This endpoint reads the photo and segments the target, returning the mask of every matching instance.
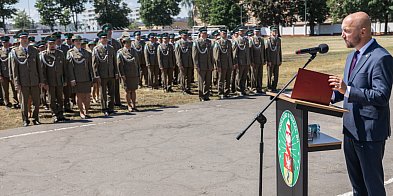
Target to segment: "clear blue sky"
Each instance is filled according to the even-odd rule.
[[[33,18],[34,21],[39,21],[39,15],[35,7],[34,6],[36,2],[36,0],[19,0],[19,3],[15,4],[15,6],[14,7],[20,10],[21,10],[25,9],[26,13],[31,15],[30,16]],[[122,0],[125,2],[131,7],[135,7],[140,5],[137,2],[137,0]],[[184,17],[186,17],[188,12],[188,10],[183,7],[181,9],[181,14],[180,12],[179,16]],[[91,5],[89,4],[85,7],[90,7]]]

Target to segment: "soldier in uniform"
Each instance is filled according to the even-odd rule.
[[[100,95],[99,92],[99,85],[97,81],[93,79],[92,90],[92,95],[91,95],[93,103],[97,103],[99,100]],[[93,40],[94,41],[89,41],[88,46],[86,50],[91,56],[92,54],[93,49],[97,44],[97,42]]]
[[[144,85],[147,86],[149,85],[148,80],[148,68],[147,68],[145,59],[144,50],[145,43],[144,40],[141,39],[141,32],[139,31],[135,31],[134,34],[135,39],[131,44],[132,49],[136,51],[138,55],[138,58],[141,70],[139,84],[141,86],[143,86],[143,81],[144,83]]]
[[[81,119],[89,118],[88,111],[90,107],[91,86],[94,76],[92,66],[92,58],[91,54],[83,48],[81,43],[82,37],[78,35],[73,35],[72,40],[74,47],[68,51],[66,60],[69,76],[68,75],[69,83],[73,86],[73,90],[76,94],[76,101],[78,106]]]
[[[178,40],[175,45],[175,51],[176,63],[178,68],[180,72],[180,81],[181,89],[183,93],[192,94],[191,89],[191,80],[193,72],[192,48],[192,44],[193,43],[188,40],[188,34],[187,30],[182,30],[178,32],[181,36],[181,39]]]
[[[263,69],[263,65],[266,64],[266,59],[265,55],[266,53],[265,48],[265,44],[264,40],[260,35],[260,27],[256,27],[254,30],[254,35],[249,38],[250,51],[251,59],[251,87],[253,90],[255,89],[257,93],[263,93],[262,90],[262,83]]]
[[[277,27],[272,27],[271,30],[271,35],[267,41],[266,46],[267,69],[268,85],[268,90],[271,91],[277,91],[278,78],[279,74],[279,67],[282,63],[282,55],[281,44],[281,40],[278,36],[277,31]]]
[[[74,113],[73,112],[71,108],[71,103],[72,93],[71,86],[69,83],[66,87],[65,85],[63,89],[64,99],[64,112],[70,113]],[[69,45],[63,44],[61,38],[62,32],[55,32],[51,35],[56,37],[55,45],[56,43],[56,49],[61,50],[63,53],[65,59],[66,57],[66,55],[69,49],[71,49],[71,44]]]
[[[233,59],[234,69],[237,69],[236,82],[236,86],[239,91],[239,95],[241,96],[246,95],[246,84],[247,76],[249,69],[249,65],[251,64],[249,50],[249,42],[245,37],[244,32],[245,28],[240,26],[239,31],[239,36],[234,40],[232,48],[233,52]]]
[[[229,96],[230,90],[231,73],[233,68],[232,55],[232,46],[231,42],[227,39],[227,32],[226,28],[220,28],[220,36],[221,38],[215,42],[213,49],[213,54],[214,64],[218,74],[218,90],[220,99],[224,99],[224,98]]]
[[[121,48],[122,48],[121,43],[112,37],[112,32],[113,28],[111,24],[109,23],[107,23],[102,26],[102,30],[107,33],[108,45],[110,45],[114,48],[115,54],[116,56],[116,52]],[[120,80],[121,79],[117,78],[115,80],[115,85],[114,94],[115,92],[114,99],[114,105],[119,107],[123,107],[122,103],[121,105],[120,94]],[[114,66],[117,66],[116,60],[118,60],[115,57]]]
[[[173,84],[176,85],[179,83],[179,69],[176,65],[174,66],[173,77]],[[175,35],[174,33],[170,33],[169,36],[169,45],[170,43],[173,49],[175,48]],[[175,64],[176,60],[176,59],[175,55],[172,55],[173,60],[174,64]]]
[[[47,92],[46,88],[40,88],[41,92],[40,99],[41,97],[41,103],[44,107],[45,110],[49,110],[49,105],[47,101],[48,92]],[[45,40],[46,40],[46,37],[43,37],[41,41],[37,42],[36,43],[34,46],[39,52],[41,52],[45,50],[46,50],[46,44],[47,44]]]
[[[9,41],[11,37],[7,36],[4,36],[0,38],[3,44],[3,46],[0,50],[0,58],[1,62],[0,71],[0,80],[2,89],[0,89],[0,91],[2,91],[4,99],[5,106],[8,108],[15,107],[13,108],[18,108],[19,103],[17,95],[17,90],[16,92],[15,87],[11,77],[11,72],[9,64],[9,54],[11,50]],[[9,99],[9,89],[10,85],[13,95],[13,100],[14,104],[11,103]]]
[[[148,36],[150,41],[145,44],[144,51],[145,58],[147,67],[148,67],[149,79],[149,84],[152,88],[153,89],[157,89],[159,84],[158,82],[159,68],[157,54],[157,48],[158,44],[156,42],[154,37],[155,35],[154,33],[150,33]]]
[[[200,38],[199,38],[193,43],[192,54],[194,64],[196,71],[197,69],[198,77],[198,83],[199,95],[200,101],[206,101],[210,100],[209,98],[210,94],[210,90],[212,79],[212,72],[213,68],[211,54],[211,44],[210,40],[207,39],[207,31],[206,27],[203,27],[199,29],[200,34]]]
[[[158,63],[162,74],[162,84],[164,92],[173,92],[171,85],[172,85],[173,79],[173,73],[175,65],[174,58],[174,49],[172,44],[169,44],[169,37],[168,33],[163,33],[162,35],[163,41],[162,43],[158,45],[157,52]]]
[[[42,72],[42,82],[45,86],[45,88],[48,92],[48,96],[50,104],[49,104],[52,114],[54,124],[56,122],[69,120],[64,117],[63,112],[63,86],[67,86],[67,80],[66,76],[67,70],[66,70],[64,54],[59,50],[56,49],[55,40],[57,39],[53,36],[49,36],[46,38],[47,44],[47,49],[39,53],[40,65]]]
[[[136,50],[131,47],[131,41],[130,37],[127,37],[122,40],[124,47],[120,49],[117,53],[117,62],[123,82],[126,93],[126,98],[128,106],[128,112],[137,112],[136,103],[136,90],[138,89],[140,72],[141,74],[139,63],[139,56]]]
[[[99,44],[93,49],[92,58],[92,63],[95,79],[100,83],[101,105],[101,109],[105,116],[109,116],[109,115],[114,113],[114,100],[115,90],[114,92],[115,84],[115,79],[119,77],[118,74],[118,69],[116,63],[115,65],[116,59],[115,52],[113,47],[108,44],[107,33],[103,31],[96,33],[99,38]]]
[[[28,118],[28,102],[30,96],[34,106],[33,116],[33,125],[40,125],[39,118],[40,92],[39,88],[43,86],[42,79],[43,76],[41,68],[39,65],[39,55],[38,50],[33,47],[28,45],[28,33],[23,31],[19,31],[16,36],[19,37],[20,45],[21,46],[13,48],[10,55],[10,64],[12,68],[13,72],[13,77],[16,91],[19,91],[20,99],[22,105],[21,109],[23,122],[23,126],[28,126],[30,122]]]
[[[64,46],[65,45],[70,49],[74,47],[72,40],[72,37],[75,35],[72,33],[66,33],[64,34],[65,40]]]

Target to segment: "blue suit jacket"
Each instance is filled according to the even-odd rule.
[[[343,114],[343,133],[352,138],[359,141],[379,141],[386,140],[390,135],[391,130],[390,125],[390,116],[389,101],[391,93],[393,76],[393,59],[391,55],[375,41],[370,45],[359,59],[357,64],[351,74],[350,78],[348,78],[349,71],[354,52],[348,55],[346,62],[343,81],[349,86],[351,86],[350,93],[348,98],[337,91],[335,91],[335,98],[332,103],[344,100],[344,108],[350,111]]]

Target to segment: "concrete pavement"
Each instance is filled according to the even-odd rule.
[[[134,115],[119,115],[109,119],[99,118],[84,121],[53,125],[53,124],[6,130],[0,133],[0,195],[37,195],[41,196],[64,195],[165,196],[223,195],[221,196],[258,195],[259,148],[259,127],[256,123],[239,142],[234,138],[249,123],[257,112],[268,103],[269,98],[264,96],[253,96],[248,98],[206,102],[185,105],[138,113]],[[351,191],[342,150],[309,153],[309,195],[338,195]],[[264,135],[265,146],[263,178],[264,195],[276,195],[275,154],[275,105],[265,112],[268,119]],[[343,119],[315,114],[310,114],[310,123],[320,123],[322,131],[334,137],[342,139],[341,128]],[[393,178],[393,141],[387,140],[384,162],[386,180]],[[393,185],[389,183],[386,187],[389,195],[393,195]]]

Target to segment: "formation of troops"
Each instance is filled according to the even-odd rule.
[[[219,98],[224,99],[233,95],[244,96],[250,93],[264,94],[262,86],[263,65],[267,64],[267,86],[269,91],[276,91],[279,73],[279,67],[282,61],[281,42],[275,27],[271,27],[271,35],[266,39],[260,35],[260,27],[249,31],[244,27],[239,27],[229,35],[225,27],[211,33],[210,38],[205,27],[199,29],[199,37],[193,40],[186,29],[179,31],[179,37],[168,33],[157,34],[153,33],[148,34],[146,40],[142,38],[141,31],[135,31],[132,36],[127,32],[123,32],[119,39],[113,39],[112,34],[112,28],[111,24],[105,24],[97,35],[97,39],[88,42],[79,35],[68,33],[64,34],[65,40],[61,40],[62,32],[56,32],[38,42],[26,32],[22,30],[16,33],[14,43],[10,44],[10,36],[1,37],[2,45],[0,52],[1,65],[0,76],[1,85],[0,98],[0,104],[8,108],[20,109],[22,114],[23,126],[28,126],[31,118],[34,125],[40,124],[39,117],[39,109],[41,105],[51,111],[54,123],[68,121],[64,113],[73,113],[72,105],[77,105],[81,119],[90,118],[89,111],[91,100],[95,103],[100,102],[103,115],[108,116],[115,113],[114,106],[123,106],[120,100],[121,86],[126,94],[127,107],[129,112],[136,112],[136,90],[141,87],[155,89],[161,89],[165,92],[173,92],[173,86],[177,85],[184,94],[193,94],[191,90],[191,84],[197,81],[198,85],[198,94],[200,101],[208,101],[213,87],[217,86]]]

